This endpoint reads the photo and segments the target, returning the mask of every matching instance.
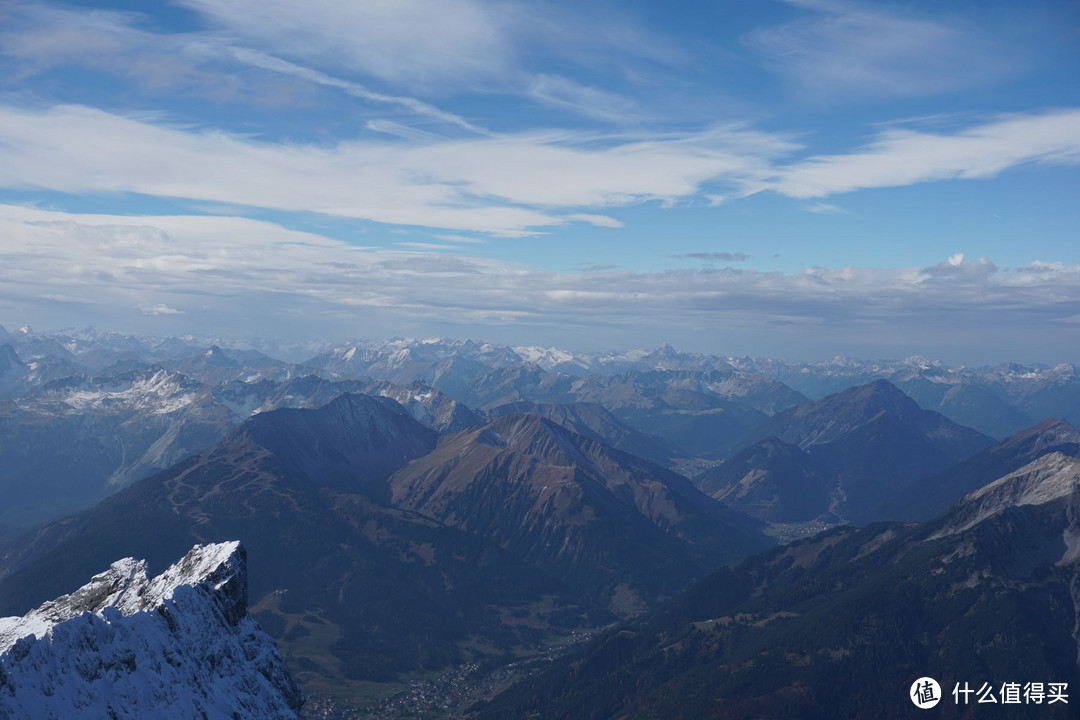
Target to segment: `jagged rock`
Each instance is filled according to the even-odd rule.
[[[295,718],[304,699],[271,638],[247,615],[246,552],[238,542],[196,545],[185,557],[151,580],[146,575],[146,561],[124,558],[74,592],[46,603],[22,617],[0,618],[0,716],[6,719],[85,718],[212,718],[285,720]]]

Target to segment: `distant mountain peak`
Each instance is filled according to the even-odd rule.
[[[499,438],[501,445],[507,449],[546,459],[561,464],[570,464],[579,460],[580,453],[575,446],[579,442],[592,442],[563,427],[551,419],[528,413],[511,413],[498,418],[490,424],[490,430]]]
[[[891,382],[885,379],[877,379],[862,385],[853,387],[840,393],[840,397],[855,402],[898,403],[917,407],[917,403]]]
[[[234,445],[250,441],[273,454],[293,471],[321,484],[359,491],[380,497],[386,492],[383,482],[390,474],[411,460],[427,453],[435,446],[437,434],[417,421],[398,403],[392,399],[355,393],[343,393],[321,407],[312,409],[283,408],[260,413],[247,419],[229,441]]]
[[[221,347],[215,344],[210,346],[207,350],[202,353],[202,357],[208,365],[222,367],[234,367],[238,365]]]
[[[932,422],[948,421],[937,413],[923,409],[909,396],[887,380],[877,379],[862,385],[852,387],[818,400],[802,404],[776,416],[777,421],[787,416],[794,422],[814,424],[815,430],[806,430],[806,436],[799,439],[797,444],[804,449],[810,445],[829,441],[839,435],[867,422],[887,415],[899,420],[921,424]],[[789,433],[778,435],[786,442],[793,442]]]
[[[941,414],[921,408],[915,401],[890,382],[879,379],[783,411],[742,438],[737,449],[741,451],[773,435],[788,444],[807,452],[820,464],[821,474],[814,473],[829,480],[822,489],[827,492],[829,513],[855,523],[883,518],[878,515],[881,503],[921,479],[937,473],[989,446],[992,439],[966,427],[954,423]],[[820,502],[812,505],[820,509]]]
[[[342,392],[318,408],[280,408],[255,415],[247,419],[241,427],[241,431],[246,428],[256,431],[271,424],[289,424],[302,422],[306,419],[317,418],[330,421],[348,429],[358,422],[370,422],[375,415],[388,412],[393,414],[402,415],[406,414],[403,407],[391,399],[354,392]]]
[[[1019,431],[1005,440],[1002,444],[1014,444],[1034,440],[1038,446],[1072,443],[1080,444],[1080,434],[1069,421],[1053,418],[1048,418],[1027,429]]]
[[[588,588],[610,602],[619,583],[642,597],[656,598],[701,570],[766,544],[755,521],[728,510],[699,492],[682,476],[569,429],[556,420],[529,413],[511,412],[480,428],[446,437],[432,453],[402,468],[391,479],[393,504],[478,534],[578,588]]]

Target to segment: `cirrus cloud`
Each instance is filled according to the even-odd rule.
[[[781,138],[736,127],[717,128],[700,133],[610,140],[563,133],[527,133],[469,139],[438,139],[427,142],[344,141],[328,146],[267,142],[248,137],[171,125],[154,116],[123,116],[83,106],[64,106],[34,110],[0,106],[0,187],[49,190],[68,193],[130,193],[283,210],[307,211],[388,223],[516,235],[574,220],[615,227],[616,220],[591,213],[561,211],[616,206],[652,200],[668,203],[696,194],[703,183],[727,176],[759,175],[765,171],[770,157],[795,147]]]
[[[873,142],[851,153],[817,156],[778,168],[773,178],[753,189],[770,189],[793,198],[810,199],[863,189],[903,186],[926,182],[959,179],[969,180],[990,178],[1005,170],[1023,164],[1080,165],[1080,109],[1067,108],[1040,113],[1006,116],[950,134],[943,134],[897,129],[884,130]]]
[[[800,148],[785,136],[730,125],[694,133],[612,136],[564,132],[533,132],[458,139],[418,137],[409,141],[351,140],[325,145],[279,142],[171,124],[154,115],[126,116],[77,105],[34,109],[0,106],[0,188],[47,190],[75,194],[129,193],[279,210],[314,212],[391,224],[411,225],[517,236],[573,221],[618,228],[619,220],[590,211],[652,201],[669,206],[681,200],[705,197],[715,186],[741,187],[744,195],[768,189],[796,199],[812,199],[864,189],[900,186],[951,179],[983,179],[1026,163],[1074,165],[1080,162],[1080,109],[1067,109],[1003,117],[947,135],[898,129],[883,131],[875,141],[850,153],[812,157],[784,165],[778,162]]]

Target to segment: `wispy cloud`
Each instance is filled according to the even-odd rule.
[[[139,15],[104,10],[82,11],[56,6],[13,2],[5,6],[5,15],[0,26],[0,61],[5,61],[4,81],[16,82],[72,66],[105,73],[122,79],[141,92],[156,95],[166,94],[264,106],[304,100],[303,82],[283,82],[280,78],[267,79],[268,73],[241,72],[220,62],[226,55],[227,43],[222,38],[204,33],[157,33],[139,28]]]
[[[201,13],[222,29],[293,59],[315,61],[323,66],[358,72],[401,86],[428,88],[443,82],[472,82],[501,75],[512,61],[513,50],[501,25],[500,15],[484,3],[473,0],[397,0],[393,2],[340,3],[334,0],[310,0],[301,4],[287,0],[184,0],[180,3]]]
[[[612,343],[620,337],[700,338],[702,326],[719,339],[758,337],[769,327],[769,342],[840,347],[889,342],[932,350],[1016,346],[1017,341],[1038,341],[1043,352],[1067,351],[1069,326],[1080,313],[1080,264],[1034,262],[1006,271],[985,259],[968,261],[958,254],[933,266],[888,269],[867,267],[810,268],[792,275],[713,267],[638,274],[601,265],[570,273],[545,272],[517,263],[440,252],[373,250],[244,218],[84,216],[0,205],[0,261],[6,269],[0,292],[0,309],[33,306],[43,296],[56,297],[88,314],[95,307],[160,309],[159,321],[196,326],[211,317],[223,325],[240,326],[255,312],[264,323],[303,308],[305,328],[312,334],[339,327],[343,316],[372,326],[408,322],[418,329],[477,328],[489,338],[497,328],[521,327],[532,337],[542,337],[546,327],[565,339],[578,330],[584,338],[602,328]],[[887,333],[866,333],[867,327],[888,327]]]
[[[619,228],[623,227],[623,223],[615,219],[608,216],[588,213],[573,213],[566,216],[567,220],[582,222],[598,227],[615,228]]]
[[[1039,114],[1006,116],[950,134],[938,134],[899,129],[883,131],[872,143],[848,154],[817,156],[777,169],[775,178],[754,189],[771,189],[794,198],[809,199],[868,188],[882,188],[953,179],[978,179],[992,177],[1009,168],[1024,164],[1075,165],[1080,163],[1080,109],[1060,109]]]
[[[542,74],[534,77],[528,86],[527,94],[533,99],[544,104],[564,109],[581,116],[618,124],[638,122],[642,119],[640,108],[631,100],[611,92],[594,87],[583,85],[561,76]]]
[[[279,58],[271,54],[236,44],[236,36],[203,32],[159,33],[140,28],[137,14],[106,11],[82,12],[56,7],[15,4],[11,13],[8,31],[0,31],[0,55],[16,61],[15,74],[24,77],[69,65],[93,68],[135,81],[144,90],[160,93],[175,92],[221,100],[277,104],[307,88],[321,87],[339,91],[370,106],[385,106],[481,135],[492,134],[486,129],[424,101],[405,95],[376,91],[363,84]]]
[[[482,238],[465,236],[458,234],[441,234],[433,236],[437,239],[452,244],[481,244],[486,241]]]
[[[848,214],[850,212],[840,207],[829,203],[816,202],[803,205],[803,209],[809,212],[819,214],[832,214],[836,213],[843,214]]]
[[[690,59],[678,45],[614,8],[541,5],[515,0],[409,0],[343,4],[329,0],[316,0],[301,5],[285,0],[179,0],[202,15],[218,33],[274,59],[263,66],[348,91],[355,86],[366,100],[382,93],[364,84],[354,84],[352,77],[364,77],[373,83],[443,97],[462,91],[498,92],[506,96],[522,95],[541,103],[605,123],[644,122],[650,115],[634,99],[583,80],[581,76],[642,76],[642,68],[685,66]]]
[[[409,97],[376,92],[359,83],[333,77],[324,73],[252,50],[236,47],[228,49],[236,59],[262,69],[284,74],[320,85],[339,89],[354,97],[367,101],[383,104],[398,105],[416,114],[454,125],[480,135],[491,135],[491,132],[470,122],[461,116],[443,111],[425,102]]]
[[[400,247],[419,250],[427,250],[440,251],[455,250],[460,249],[455,245],[449,244],[422,242],[397,242],[393,245]]]
[[[694,253],[687,253],[678,257],[681,257],[709,262],[743,262],[751,258],[750,256],[740,252],[730,253],[732,252],[696,252]]]
[[[704,183],[732,177],[760,176],[768,169],[771,156],[793,147],[778,137],[738,128],[719,128],[700,133],[622,140],[564,134],[522,134],[410,144],[351,141],[323,147],[304,144],[270,143],[214,131],[175,127],[154,118],[127,117],[79,106],[32,110],[0,106],[0,187],[46,189],[70,193],[132,193],[285,210],[302,210],[387,223],[515,235],[575,219],[606,226],[617,226],[616,220],[593,213],[572,212],[568,219],[561,212],[623,205],[652,200],[670,203],[696,194]]]
[[[652,200],[668,205],[690,198],[715,196],[717,186],[746,195],[768,189],[803,201],[858,190],[945,180],[988,178],[1019,164],[1080,164],[1080,109],[1059,109],[1038,114],[1003,116],[947,135],[899,128],[882,131],[872,143],[845,154],[816,156],[784,165],[780,162],[799,148],[786,137],[730,125],[695,133],[612,136],[565,132],[536,132],[460,138],[418,134],[407,141],[348,140],[329,145],[264,141],[214,130],[175,126],[153,115],[125,116],[80,106],[28,109],[0,105],[0,187],[83,194],[124,192],[278,210],[307,211],[399,225],[411,225],[514,236],[573,221],[618,228],[621,222],[599,211]],[[827,211],[835,207],[820,204],[807,209]]]
[[[916,96],[940,93],[971,85],[989,83],[1019,71],[1022,61],[1015,48],[1003,48],[988,39],[977,27],[951,17],[927,18],[869,3],[790,0],[790,4],[800,6],[814,14],[783,25],[758,30],[747,38],[748,45],[759,54],[765,66],[789,78],[810,103],[887,96]]]

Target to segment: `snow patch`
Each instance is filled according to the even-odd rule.
[[[125,557],[73,593],[53,600],[22,617],[0,618],[0,717],[15,719],[58,718],[154,717],[166,719],[200,717],[295,720],[303,699],[272,639],[246,614],[247,592],[245,553],[237,542],[198,546],[152,581],[146,577],[146,562]]]

